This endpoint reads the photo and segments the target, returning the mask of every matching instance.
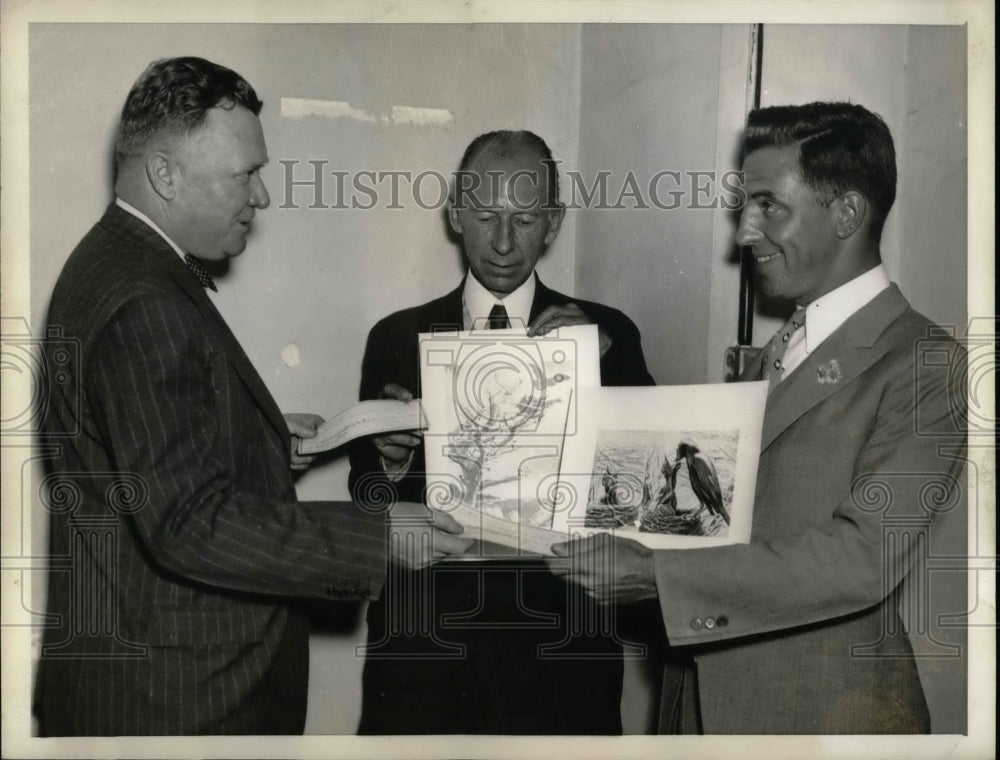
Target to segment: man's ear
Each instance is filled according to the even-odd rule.
[[[833,209],[835,216],[834,220],[836,233],[839,238],[846,239],[853,235],[860,227],[869,214],[869,205],[867,200],[861,193],[852,190],[846,192],[835,200]]]
[[[176,195],[176,178],[174,174],[171,160],[166,154],[159,152],[154,152],[147,157],[145,165],[146,174],[151,186],[158,195],[166,200],[172,200]]]
[[[566,208],[564,204],[560,203],[555,203],[543,211],[548,217],[549,227],[544,240],[546,245],[551,244],[556,238],[559,232],[565,214]]]
[[[455,233],[461,236],[463,233],[458,212],[453,203],[450,203],[448,207],[448,217],[450,226]]]

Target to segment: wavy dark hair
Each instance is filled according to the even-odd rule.
[[[750,112],[743,145],[744,157],[761,148],[798,146],[800,172],[804,181],[815,189],[821,202],[827,205],[847,190],[857,191],[866,198],[872,210],[872,233],[876,238],[880,235],[886,218],[895,200],[897,179],[894,144],[888,127],[880,116],[859,105],[842,102],[816,102],[803,105],[767,107]]]
[[[187,134],[201,126],[209,110],[216,107],[230,109],[239,105],[258,115],[263,104],[250,84],[241,76],[228,68],[198,57],[179,57],[159,60],[149,65],[133,85],[125,101],[120,120],[116,145],[116,159],[119,165],[139,155],[153,138],[165,134]]]

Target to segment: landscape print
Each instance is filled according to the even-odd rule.
[[[739,430],[611,430],[603,429],[598,432],[588,492],[585,527],[670,535],[727,537],[732,520],[732,506]]]

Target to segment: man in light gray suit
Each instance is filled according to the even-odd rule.
[[[928,713],[909,640],[898,618],[900,585],[914,563],[921,533],[939,513],[961,507],[959,480],[965,445],[963,350],[911,307],[882,267],[879,244],[883,223],[895,199],[896,169],[892,138],[882,119],[857,104],[817,103],[753,111],[744,141],[745,205],[736,239],[753,251],[759,285],[768,296],[794,302],[799,308],[740,379],[769,381],[750,544],[681,551],[652,551],[634,542],[603,536],[556,545],[552,568],[606,601],[658,600],[669,646],[692,657],[693,665],[681,679],[664,679],[660,731],[690,733],[924,733],[930,730]]]
[[[36,692],[36,710],[42,735],[302,733],[308,677],[308,622],[293,600],[377,598],[389,557],[415,569],[444,554],[464,551],[471,544],[451,517],[417,504],[397,504],[390,516],[349,503],[297,502],[290,469],[307,463],[294,455],[294,437],[314,435],[316,419],[306,416],[284,417],[209,296],[216,288],[202,261],[230,259],[243,252],[254,215],[270,203],[260,172],[268,157],[258,114],[262,105],[250,84],[233,71],[200,58],[177,58],[153,63],[138,79],[125,102],[118,135],[116,199],[71,255],[54,289],[48,328],[63,339],[47,347],[69,380],[51,387],[42,438],[56,453],[47,474],[53,559],[47,605],[54,624],[45,631]],[[387,531],[406,533],[391,552],[386,549]],[[60,358],[68,340],[78,348]]]

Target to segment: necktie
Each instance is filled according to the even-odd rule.
[[[217,288],[211,276],[200,260],[190,254],[186,254],[184,260],[186,265],[202,286],[213,291],[217,292]]]
[[[488,318],[489,322],[489,329],[500,329],[509,328],[510,324],[506,310],[503,304],[498,303],[492,308]]]
[[[764,348],[760,379],[765,379],[769,381],[769,394],[781,382],[784,371],[783,359],[792,335],[800,328],[804,326],[806,313],[804,308],[798,307],[790,318],[774,335]]]

